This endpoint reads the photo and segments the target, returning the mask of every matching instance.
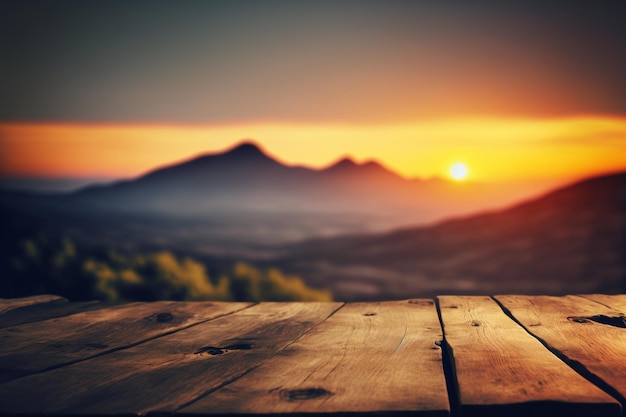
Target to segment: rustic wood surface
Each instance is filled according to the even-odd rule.
[[[530,296],[477,297],[443,296],[436,300],[424,299],[363,303],[274,303],[162,302],[108,306],[97,303],[74,303],[55,296],[31,297],[25,300],[0,300],[0,388],[0,415],[92,416],[167,415],[228,415],[287,416],[356,415],[547,416],[624,416],[626,385],[626,295],[591,294],[565,297]]]
[[[449,406],[443,369],[440,344],[442,337],[436,309],[433,300],[411,300],[409,301],[348,304],[323,323],[258,368],[234,382],[201,399],[179,412],[195,414],[229,413],[268,414],[287,413],[386,412],[410,412],[414,415],[449,415]]]
[[[588,295],[581,295],[584,297],[593,300],[602,304],[609,308],[619,311],[624,312],[626,311],[626,295],[623,294],[619,295],[590,294]]]
[[[497,296],[497,300],[531,333],[539,338],[551,348],[557,351],[581,372],[587,373],[593,379],[598,378],[603,382],[602,386],[610,386],[624,403],[626,396],[626,324],[624,317],[626,310],[619,310],[607,306],[616,306],[623,305],[624,297],[608,298],[571,296],[561,297],[539,296]],[[602,298],[602,303],[593,300]]]
[[[338,303],[263,303],[217,319],[141,344],[100,357],[48,372],[19,379],[3,385],[0,391],[0,403],[9,412],[102,414],[146,413],[150,411],[174,411],[208,392],[230,382],[256,367],[332,314],[342,304]],[[38,398],[37,402],[28,402],[28,398]]]
[[[248,304],[236,303],[192,303],[162,302],[160,303],[134,303],[107,309],[94,310],[53,319],[0,329],[0,344],[2,348],[0,355],[0,383],[28,374],[40,372],[136,344],[245,307]]]
[[[107,306],[97,301],[76,302],[56,301],[54,302],[42,303],[25,306],[10,310],[3,314],[0,314],[0,328],[35,322],[58,317],[66,316],[77,313],[107,307]]]
[[[454,356],[461,411],[464,416],[515,415],[549,416],[553,415],[582,416],[602,415],[607,416],[620,416],[619,404],[614,399],[581,376],[544,348],[541,343],[508,317],[492,298],[481,296],[442,296],[439,300],[446,341],[451,348]]]
[[[3,314],[13,309],[31,305],[45,303],[61,301],[67,301],[67,299],[59,296],[53,295],[44,294],[28,297],[8,299],[0,298],[0,314]]]

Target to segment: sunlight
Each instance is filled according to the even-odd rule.
[[[129,178],[141,175],[158,167],[192,158],[200,154],[221,152],[244,140],[253,140],[263,147],[272,158],[287,165],[301,165],[321,169],[333,163],[343,154],[357,161],[375,160],[407,178],[428,178],[442,176],[452,180],[449,171],[451,163],[462,162],[473,165],[468,177],[476,181],[489,181],[574,179],[599,173],[626,169],[626,118],[589,117],[543,119],[495,118],[449,119],[430,119],[401,124],[372,124],[368,125],[321,123],[316,124],[281,122],[239,122],[212,125],[48,123],[0,123],[0,177]]]
[[[467,166],[463,163],[456,163],[451,166],[450,171],[450,175],[453,179],[457,181],[461,181],[466,179],[468,174],[468,170]]]

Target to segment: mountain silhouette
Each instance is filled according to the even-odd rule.
[[[180,178],[188,181],[216,174],[225,173],[229,171],[247,171],[277,169],[282,166],[263,152],[258,146],[251,142],[245,142],[221,154],[211,154],[200,156],[189,161],[163,168],[158,169],[140,178],[140,180],[150,180],[168,178]]]
[[[617,293],[626,291],[626,172],[597,177],[582,181],[504,210],[451,220],[429,227],[406,228],[389,233],[315,240],[290,247],[283,262],[288,270],[306,274],[314,285],[330,286],[340,299],[361,299],[387,297],[401,298],[409,294],[467,293],[471,294],[514,293],[556,294],[571,293]]]
[[[224,152],[207,154],[151,171],[138,178],[107,185],[88,187],[76,192],[58,195],[0,191],[0,222],[4,233],[0,244],[16,253],[24,252],[24,243],[35,236],[68,239],[94,251],[151,252],[165,250],[202,260],[219,274],[240,259],[301,276],[310,286],[330,289],[338,300],[365,300],[427,296],[448,293],[479,294],[514,293],[543,294],[585,293],[614,293],[626,291],[626,173],[600,176],[581,181],[503,209],[484,210],[492,204],[482,196],[480,184],[456,184],[443,180],[405,179],[375,161],[360,163],[345,157],[321,170],[282,164],[251,142],[245,142]],[[478,200],[483,214],[463,214],[476,208]],[[0,266],[14,261],[0,255]],[[424,224],[448,216],[447,220]]]
[[[234,214],[275,213],[307,214],[318,213],[343,215],[354,214],[388,219],[391,226],[429,222],[453,214],[462,214],[510,201],[500,193],[489,192],[478,185],[466,184],[461,186],[443,181],[426,181],[403,178],[375,161],[358,163],[349,158],[344,158],[324,169],[319,170],[298,166],[288,166],[277,161],[252,142],[244,142],[223,153],[212,153],[154,170],[138,178],[107,185],[88,187],[68,196],[71,203],[100,210],[111,210],[123,213],[146,213],[182,217],[203,217],[224,213]]]

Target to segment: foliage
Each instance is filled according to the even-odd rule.
[[[330,291],[326,290],[317,290],[307,287],[301,278],[296,276],[287,276],[277,269],[273,268],[266,271],[261,271],[245,263],[237,263],[234,268],[233,275],[229,280],[230,286],[230,290],[236,299],[252,301],[274,300],[279,301],[331,301],[332,297]]]
[[[329,291],[310,288],[298,276],[288,276],[274,268],[264,271],[244,263],[236,263],[230,276],[210,277],[203,263],[188,257],[180,258],[169,252],[163,251],[155,253],[123,255],[114,251],[82,253],[70,239],[50,239],[45,235],[21,240],[5,254],[0,271],[3,277],[0,286],[0,297],[16,297],[40,293],[51,293],[61,295],[73,300],[94,299],[109,301],[197,300],[276,301],[328,301],[333,298]]]

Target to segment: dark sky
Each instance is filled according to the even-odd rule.
[[[509,2],[415,1],[27,1],[0,2],[0,122],[25,121],[204,123],[226,123],[255,120],[331,122],[405,121],[431,117],[480,115],[545,117],[590,114],[626,115],[626,1],[603,1]]]

